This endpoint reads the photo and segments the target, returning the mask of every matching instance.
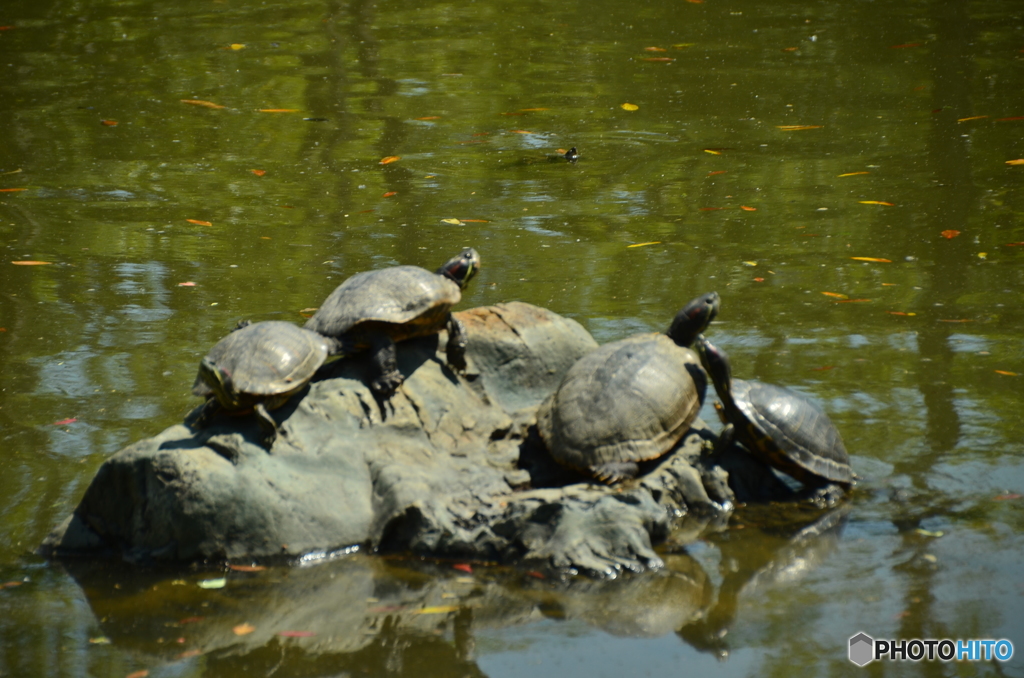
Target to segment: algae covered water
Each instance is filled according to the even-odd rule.
[[[571,676],[692,671],[729,675],[854,673],[845,644],[859,630],[877,638],[1007,638],[1021,648],[1024,356],[1022,178],[1022,19],[1016,3],[854,2],[511,3],[279,2],[12,2],[0,9],[0,247],[0,675],[406,675]],[[37,543],[73,508],[104,458],[179,421],[197,402],[190,392],[199,359],[238,319],[299,321],[351,273],[402,263],[434,269],[466,245],[478,248],[484,261],[460,308],[522,299],[580,321],[601,343],[666,327],[682,303],[707,290],[722,294],[722,312],[710,332],[732,358],[735,375],[790,386],[817,398],[842,432],[862,484],[843,514],[783,515],[748,507],[725,525],[682,524],[663,547],[666,571],[607,584],[550,582],[519,572],[350,556],[313,568],[227,573],[223,589],[199,587],[225,573],[56,567],[31,555]],[[1017,656],[1005,663],[890,663],[874,670],[891,674],[1023,675]]]

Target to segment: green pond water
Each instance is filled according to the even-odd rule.
[[[1024,15],[1018,2],[870,1],[473,2],[160,0],[5,0],[0,15],[0,674],[6,676],[510,676],[735,675],[1024,675],[1024,167],[1007,162],[1024,158]],[[607,583],[557,583],[511,569],[403,561],[358,554],[312,566],[229,573],[223,589],[199,588],[222,571],[141,571],[112,564],[57,566],[32,555],[40,540],[73,509],[101,462],[120,448],[177,422],[198,402],[189,392],[200,356],[241,318],[295,321],[353,272],[403,263],[434,268],[465,245],[479,249],[484,265],[459,308],[523,299],[576,319],[602,342],[664,327],[687,299],[714,288],[724,301],[710,335],[731,354],[735,375],[791,386],[819,400],[842,432],[861,482],[851,502],[834,515],[747,507],[723,525],[683,525],[664,547],[666,571]],[[1009,662],[849,663],[846,641],[860,630],[876,638],[1006,638],[1019,650]],[[575,165],[557,157],[572,146],[581,154]]]

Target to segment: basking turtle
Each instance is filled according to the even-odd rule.
[[[375,372],[370,387],[379,397],[388,398],[404,380],[397,368],[395,342],[436,333],[448,326],[447,358],[449,365],[458,370],[465,370],[466,333],[462,323],[451,315],[450,308],[460,301],[462,290],[480,267],[480,258],[476,250],[469,248],[448,261],[434,273],[415,266],[400,266],[358,273],[350,277],[333,291],[304,327],[327,337],[331,355],[350,355],[368,349]]]
[[[702,364],[713,382],[721,403],[716,408],[725,425],[718,444],[722,449],[736,438],[754,455],[809,487],[815,487],[834,482],[847,488],[852,484],[853,476],[848,453],[836,428],[819,406],[804,396],[792,390],[756,381],[744,381],[731,378],[731,367],[726,353],[702,337],[697,346]]]
[[[695,419],[704,399],[706,379],[697,357],[689,348],[718,312],[720,296],[713,292],[693,300],[677,314],[668,332],[642,334],[607,344],[583,357],[570,368],[557,390],[542,404],[538,414],[538,429],[548,449],[557,462],[610,484],[636,476],[639,471],[638,462],[658,458],[673,448]]]
[[[327,341],[319,335],[284,321],[269,321],[251,324],[244,323],[218,342],[202,360],[192,393],[209,399],[194,422],[194,426],[203,427],[212,415],[221,410],[239,414],[254,410],[265,433],[264,443],[269,447],[276,438],[277,424],[267,411],[282,406],[288,398],[307,384],[328,356]]]

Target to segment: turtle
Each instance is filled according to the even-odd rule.
[[[814,488],[834,483],[848,489],[854,481],[848,453],[838,430],[820,407],[805,396],[790,389],[761,382],[732,379],[730,362],[726,353],[702,336],[696,347],[703,366],[712,381],[721,402],[715,406],[725,426],[715,449],[724,449],[736,439],[749,451],[764,462],[796,479],[806,486]]]
[[[377,397],[388,399],[405,379],[397,368],[395,342],[436,333],[447,326],[448,336],[446,352],[448,364],[457,371],[465,370],[466,331],[461,321],[451,315],[450,308],[460,301],[462,291],[480,267],[480,257],[475,249],[467,248],[444,264],[434,274],[417,266],[399,266],[357,273],[340,284],[328,297],[305,325],[305,329],[312,330],[327,338],[330,356],[346,356],[369,350],[373,372],[370,388]]]
[[[327,341],[319,335],[285,321],[269,321],[253,323],[242,321],[237,328],[218,342],[201,361],[192,391],[194,395],[206,397],[207,401],[192,424],[198,428],[204,427],[212,416],[222,410],[236,414],[254,411],[264,432],[263,443],[269,448],[276,438],[277,424],[268,411],[279,407],[309,382],[328,356]]]
[[[537,416],[538,431],[550,453],[557,462],[607,484],[614,484],[639,475],[638,462],[659,458],[671,450],[690,427],[704,401],[707,380],[697,357],[689,348],[717,314],[720,302],[718,293],[712,292],[690,301],[676,316],[667,333],[645,333],[607,344],[584,356],[569,369],[556,391],[542,403]]]

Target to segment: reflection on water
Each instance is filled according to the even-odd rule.
[[[393,673],[427,667],[440,673],[571,675],[675,670],[680,663],[741,674],[846,674],[845,643],[850,634],[1019,638],[1024,621],[1019,569],[1024,530],[1022,297],[1024,242],[1018,160],[1024,89],[1020,87],[1019,3],[650,2],[404,4],[391,2],[215,2],[8,0],[0,20],[0,108],[5,130],[0,153],[0,563],[0,607],[0,675],[122,675],[178,656],[180,620],[203,615],[211,650],[166,672],[246,674]],[[723,295],[722,313],[710,332],[733,358],[736,375],[790,386],[819,399],[842,432],[862,481],[841,534],[822,530],[820,556],[800,555],[799,518],[776,530],[743,513],[725,532],[701,527],[676,540],[701,568],[671,567],[663,578],[564,588],[519,573],[474,586],[534,620],[517,628],[489,621],[447,572],[357,560],[373,597],[424,606],[410,590],[474,613],[396,614],[367,633],[365,604],[335,622],[368,642],[357,650],[311,651],[319,640],[267,636],[271,618],[245,638],[232,633],[231,608],[262,619],[247,599],[265,601],[271,578],[313,582],[306,570],[230,577],[238,597],[169,584],[177,575],[144,575],[157,592],[87,583],[86,599],[68,576],[29,555],[36,544],[77,502],[100,462],[119,448],[181,420],[195,402],[189,391],[199,359],[239,318],[295,320],[353,271],[402,263],[431,266],[454,247],[477,246],[487,263],[462,307],[519,299],[577,318],[601,343],[664,327],[683,301],[714,287]],[[791,559],[816,563],[797,584],[767,573]],[[170,610],[148,631],[126,612]],[[573,145],[581,152],[576,164],[546,160]],[[629,617],[629,601],[641,601],[649,616]],[[467,633],[488,659],[469,659]],[[340,574],[357,566],[343,560],[321,570]],[[896,673],[945,671],[908,663]],[[268,605],[296,625],[308,618]],[[103,632],[114,645],[88,643]]]

